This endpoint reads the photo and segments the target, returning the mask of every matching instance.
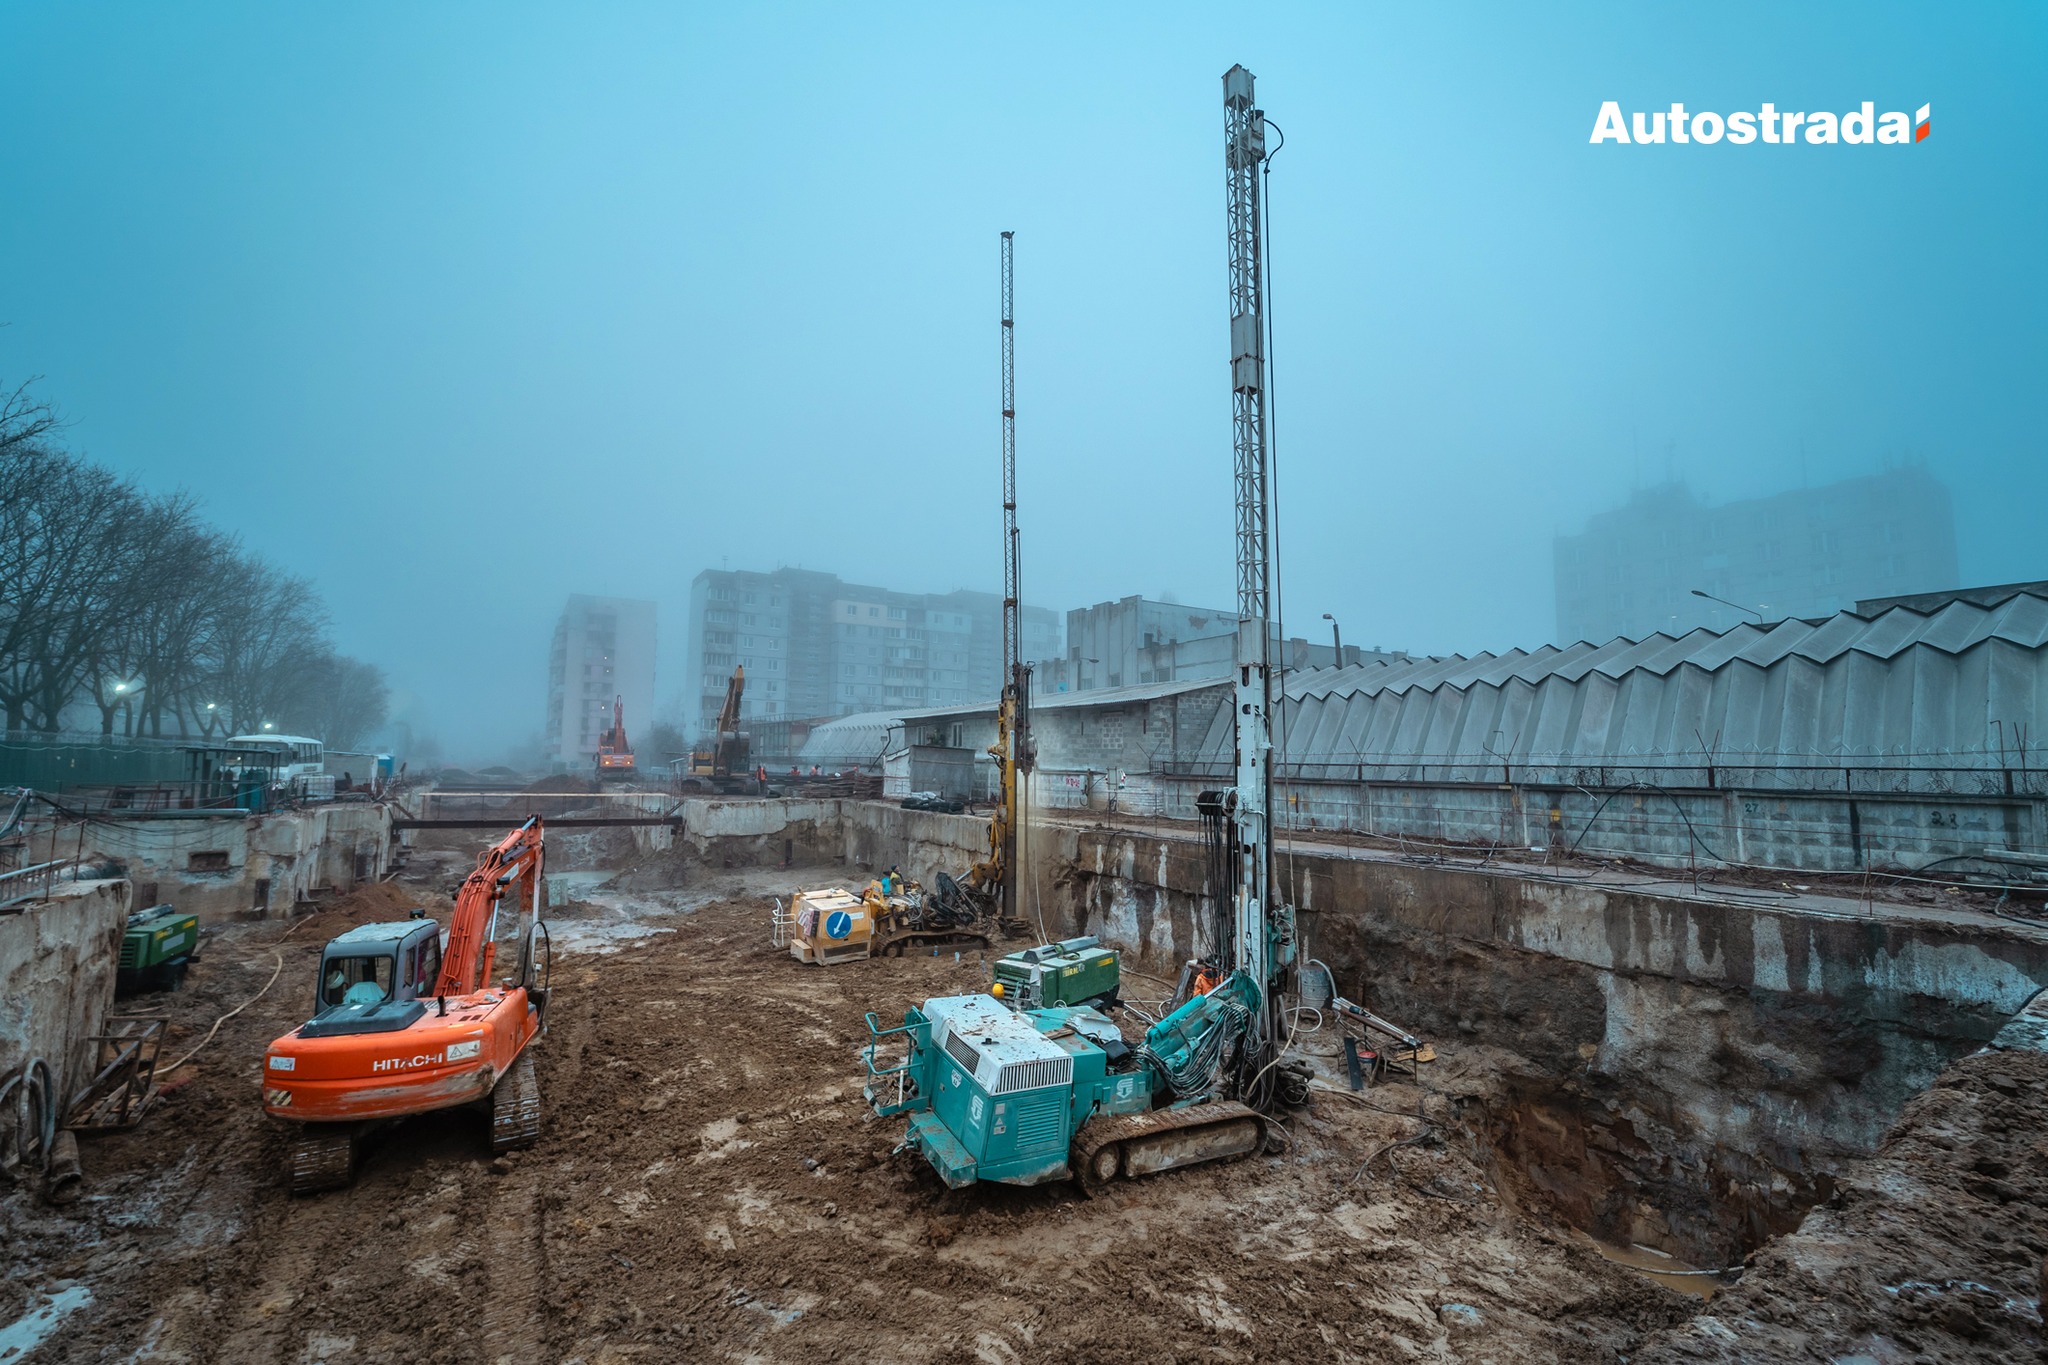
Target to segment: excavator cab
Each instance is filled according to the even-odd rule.
[[[360,925],[332,940],[323,951],[312,1018],[317,1021],[341,1009],[363,1017],[385,1005],[403,1004],[432,994],[441,964],[440,925],[431,918]]]

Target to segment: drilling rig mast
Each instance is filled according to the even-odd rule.
[[[1292,911],[1277,904],[1271,852],[1272,723],[1270,509],[1264,263],[1262,257],[1261,174],[1266,157],[1266,121],[1254,98],[1254,75],[1240,65],[1224,74],[1234,448],[1238,634],[1235,649],[1235,789],[1230,802],[1237,876],[1233,896],[1234,965],[1258,983],[1264,1002],[1245,1033],[1246,1076],[1266,1068],[1279,1046],[1278,985],[1292,949]]]
[[[1021,919],[1019,885],[1022,876],[1021,845],[1027,813],[1026,777],[1033,762],[1028,720],[1030,668],[1023,656],[1019,534],[1017,523],[1014,374],[1013,232],[1001,232],[1001,401],[1004,586],[1003,619],[1003,689],[997,745],[1001,779],[993,852],[1002,870],[1000,915],[1010,921]]]

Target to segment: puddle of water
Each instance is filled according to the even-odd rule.
[[[1574,1229],[1575,1234],[1596,1250],[1604,1259],[1635,1269],[1669,1289],[1708,1301],[1724,1284],[1713,1272],[1700,1270],[1661,1252],[1634,1245],[1623,1246],[1605,1242]]]
[[[601,869],[594,872],[548,872],[547,877],[547,902],[551,905],[561,905],[562,900],[582,900],[584,893],[612,880],[618,874]]]
[[[549,901],[557,905],[573,899],[580,907],[574,917],[549,918],[548,927],[553,944],[562,951],[603,954],[656,935],[674,932],[671,928],[644,923],[647,918],[672,913],[671,907],[653,899],[629,893],[604,891],[597,889],[616,875],[616,870],[597,869],[549,873],[547,877]]]
[[[0,1328],[0,1362],[10,1365],[25,1360],[48,1335],[68,1316],[91,1301],[91,1292],[83,1285],[75,1285],[55,1292],[46,1304],[24,1315],[12,1323]]]

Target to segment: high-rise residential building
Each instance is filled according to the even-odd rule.
[[[651,601],[571,594],[556,626],[550,655],[545,750],[550,765],[559,770],[576,770],[593,765],[599,733],[610,724],[614,698],[623,699],[629,739],[647,732],[654,719],[656,607]]]
[[[1554,544],[1558,643],[1682,633],[1697,626],[1726,630],[1743,621],[1826,616],[1863,600],[1951,588],[1959,578],[1952,505],[1947,489],[1922,467],[1903,467],[1860,478],[1715,506],[1676,481],[1636,492],[1623,507],[1595,515],[1582,534],[1559,536]]]
[[[747,668],[742,718],[754,720],[827,717],[894,708],[911,709],[988,699],[1001,689],[1001,598],[987,593],[913,594],[846,582],[831,573],[781,568],[772,572],[705,570],[692,583],[687,687],[692,721],[699,736],[714,729],[731,673],[738,664]],[[1060,653],[1060,620],[1048,609],[1025,607],[1023,625],[1026,658],[1055,658]]]

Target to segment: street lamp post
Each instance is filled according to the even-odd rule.
[[[1339,624],[1333,614],[1326,612],[1321,615],[1323,619],[1331,622],[1332,627],[1336,666],[1340,667],[1344,666],[1344,658]]]
[[[1695,588],[1690,590],[1691,595],[1726,605],[1738,610],[1756,616],[1759,624],[1763,623],[1763,614],[1755,608],[1745,606]]]

